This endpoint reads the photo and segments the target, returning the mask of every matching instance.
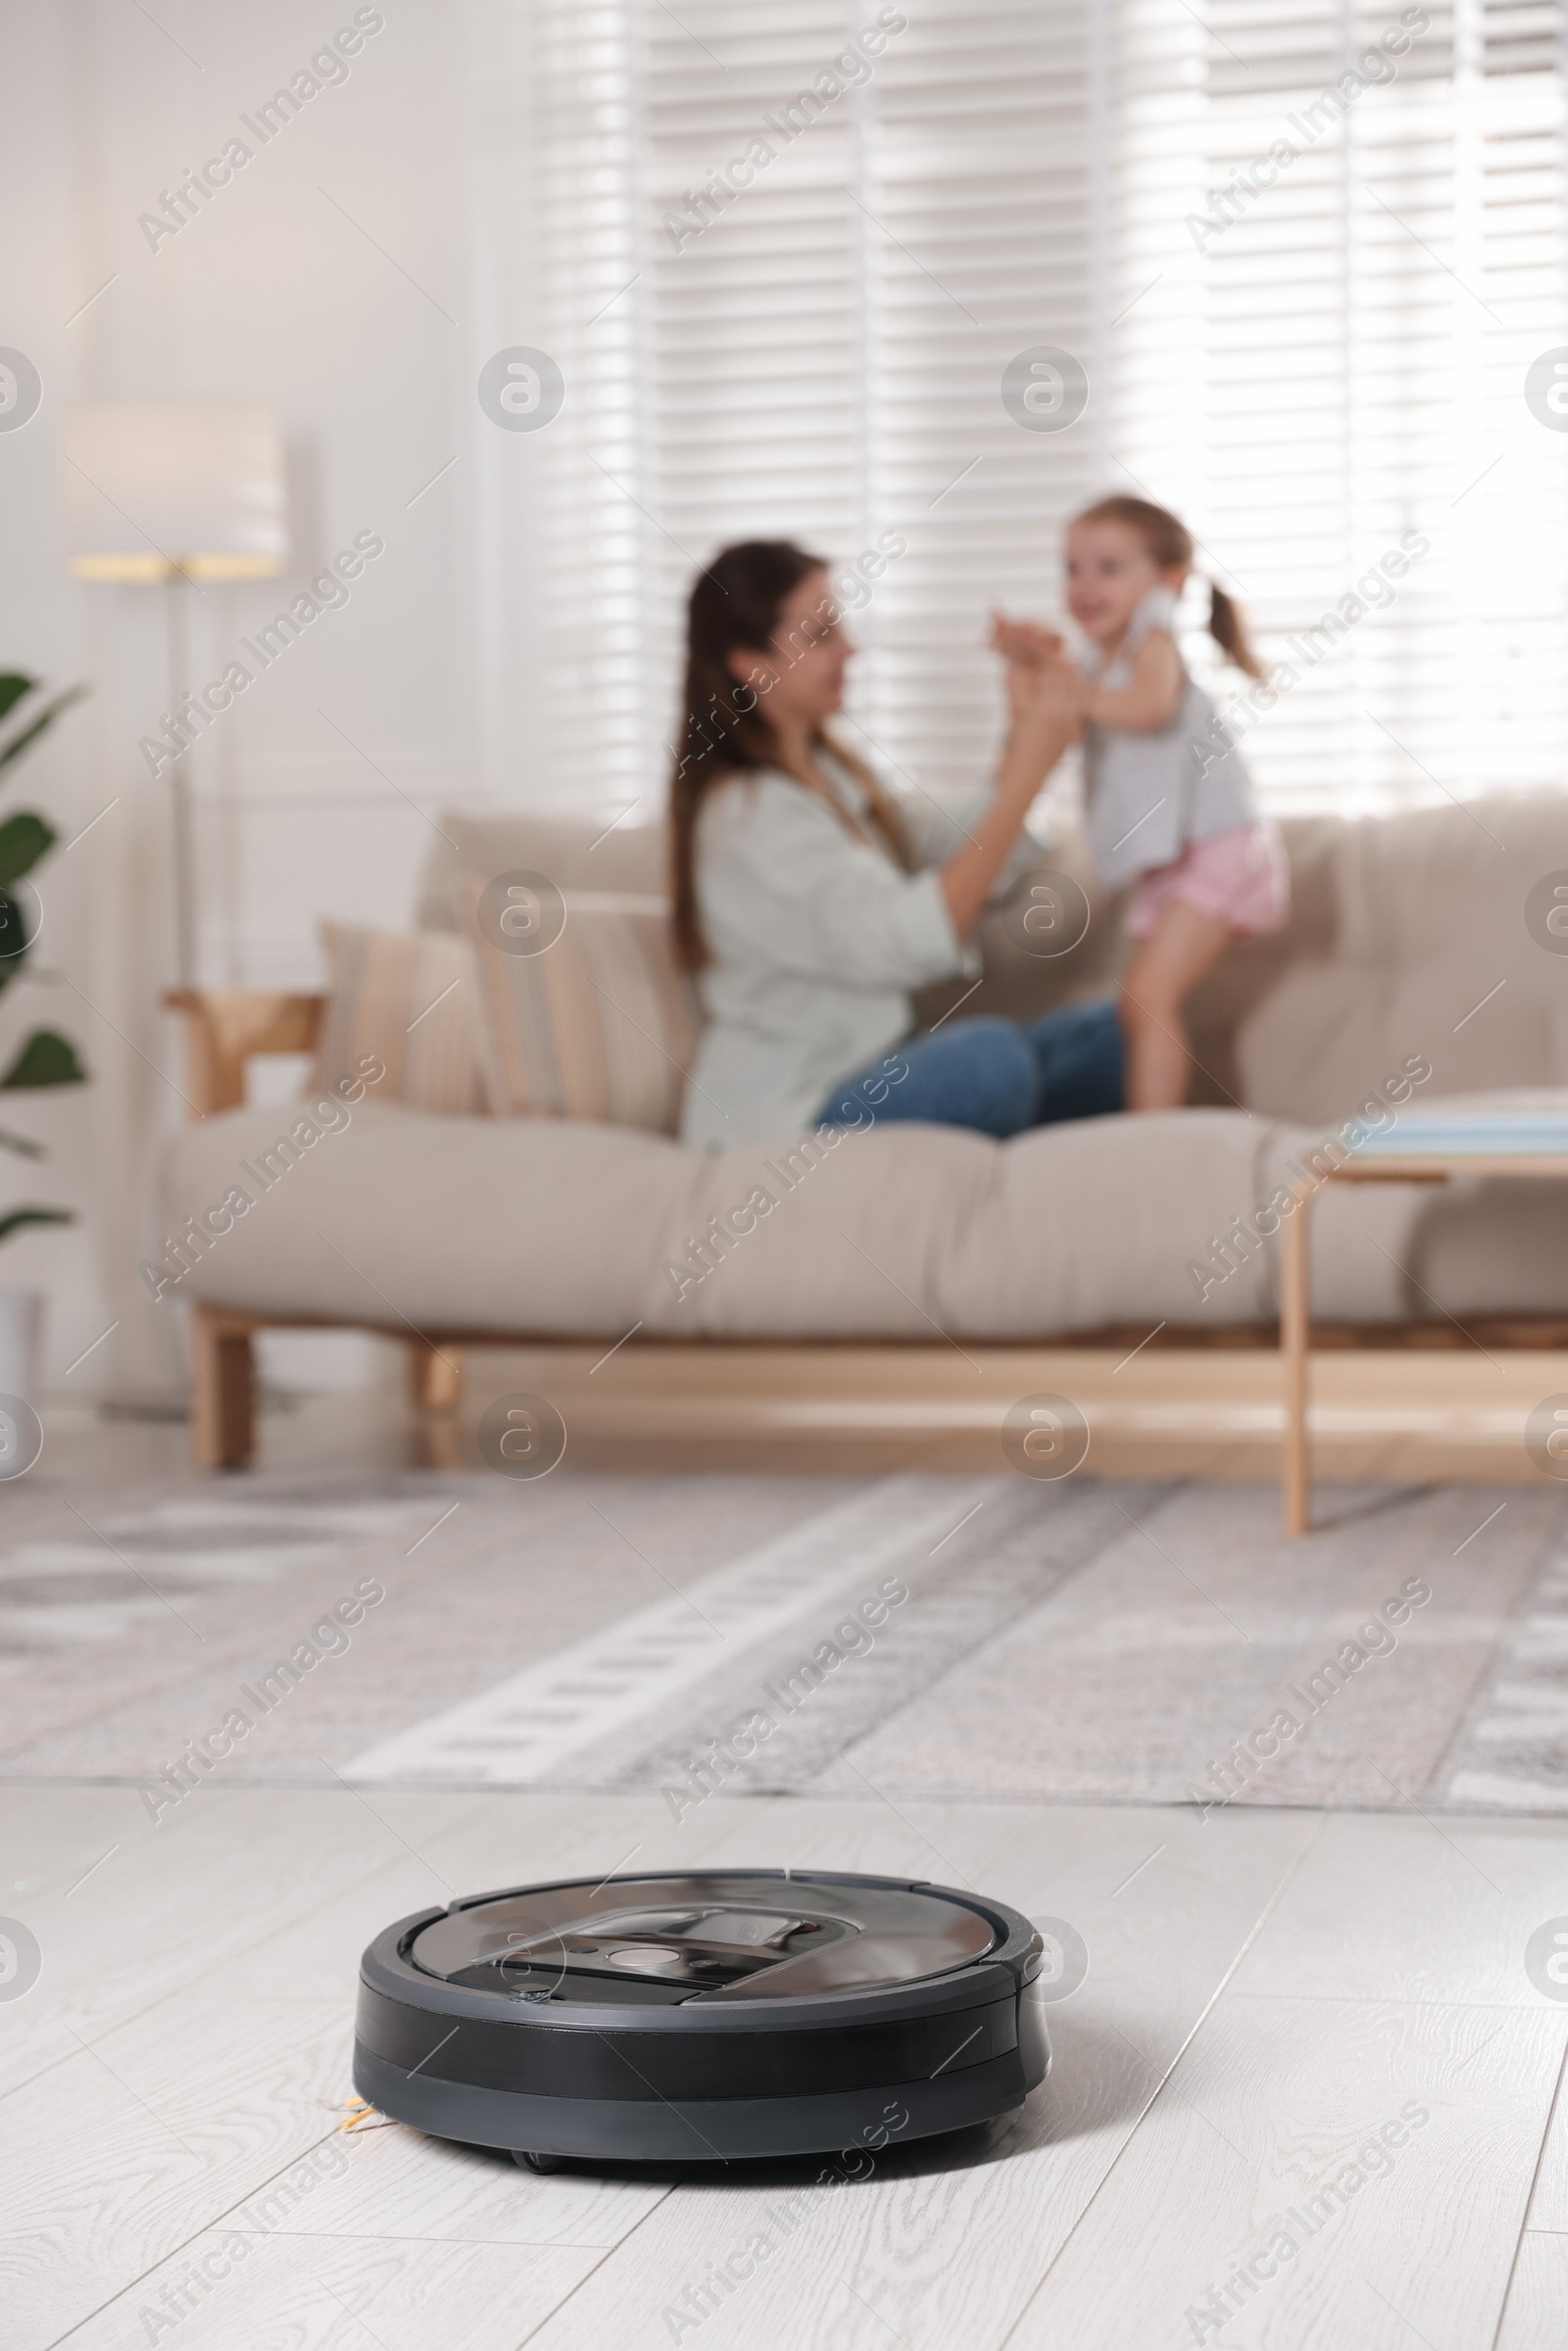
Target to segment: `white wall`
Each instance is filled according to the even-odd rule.
[[[0,1277],[50,1289],[49,1385],[154,1394],[178,1380],[176,1328],[135,1283],[133,1254],[145,1242],[134,1154],[151,1127],[178,1116],[176,1035],[155,1001],[173,973],[164,788],[148,775],[136,742],[167,706],[162,590],[77,585],[65,575],[57,447],[59,411],[74,398],[207,397],[266,402],[281,415],[290,461],[294,553],[289,581],[189,594],[192,677],[201,682],[334,551],[368,528],[387,543],[343,609],[322,615],[191,754],[201,809],[204,976],[214,981],[313,982],[318,915],[404,917],[434,808],[484,797],[475,763],[482,709],[496,705],[476,649],[505,664],[508,649],[477,586],[486,543],[485,423],[473,382],[491,348],[474,284],[485,240],[472,193],[467,10],[389,0],[343,83],[322,89],[267,146],[240,124],[355,15],[352,0],[272,0],[265,11],[163,0],[153,17],[116,0],[26,10],[12,1],[0,117],[0,161],[11,292],[0,340],[28,354],[43,376],[43,407],[25,427],[0,434],[0,665],[93,680],[94,697],[19,774],[0,808],[38,805],[69,838],[113,801],[88,836],[42,870],[47,928],[36,957],[75,985],[29,982],[0,1000],[0,1057],[26,1021],[53,1020],[79,1038],[96,1073],[90,1092],[22,1103],[13,1120],[52,1142],[47,1171],[0,1158],[0,1200],[51,1198],[91,1210],[91,1222],[8,1246]],[[137,217],[235,134],[255,152],[201,215],[152,250]],[[530,790],[527,771],[493,741],[493,761],[509,793]],[[117,1316],[122,1328],[67,1380],[65,1367]]]

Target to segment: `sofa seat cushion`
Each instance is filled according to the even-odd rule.
[[[439,1117],[367,1101],[265,1190],[249,1177],[286,1121],[277,1109],[246,1108],[215,1116],[169,1139],[162,1169],[163,1219],[170,1234],[240,1186],[255,1200],[167,1294],[266,1313],[426,1329],[617,1340],[638,1324],[646,1338],[1022,1340],[1117,1324],[1212,1325],[1270,1321],[1277,1310],[1277,1240],[1231,1251],[1232,1270],[1217,1281],[1211,1246],[1292,1181],[1287,1163],[1319,1137],[1242,1112],[1195,1111],[1046,1127],[1003,1145],[959,1130],[902,1125],[750,1151],[697,1153],[652,1133],[568,1121]],[[1363,1322],[1479,1311],[1568,1310],[1568,1188],[1471,1183],[1445,1195],[1402,1185],[1329,1188],[1314,1208],[1314,1281],[1318,1311]]]

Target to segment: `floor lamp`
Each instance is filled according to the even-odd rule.
[[[68,568],[88,581],[162,585],[165,591],[169,710],[176,719],[190,687],[185,596],[187,585],[259,579],[281,573],[288,554],[283,450],[277,418],[267,407],[221,401],[77,402],[63,411],[61,438],[68,535]],[[181,752],[169,768],[179,986],[198,985],[198,881],[191,785],[187,757]]]

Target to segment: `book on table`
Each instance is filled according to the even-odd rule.
[[[1400,1114],[1391,1127],[1369,1131],[1352,1147],[1356,1158],[1381,1157],[1477,1156],[1568,1157],[1568,1108],[1560,1110],[1522,1109],[1425,1111]]]

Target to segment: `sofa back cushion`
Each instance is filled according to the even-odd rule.
[[[1213,1050],[1202,1056],[1243,1102],[1261,1111],[1315,1122],[1342,1117],[1406,1056],[1419,1055],[1433,1065],[1426,1096],[1568,1083],[1568,966],[1526,923],[1531,889],[1568,862],[1568,808],[1561,793],[1501,796],[1352,820],[1301,819],[1288,829],[1298,891],[1324,917],[1305,929],[1290,955],[1269,955],[1270,941],[1234,950],[1191,1008]]]
[[[663,828],[658,824],[610,823],[560,811],[536,812],[518,811],[475,813],[442,811],[438,831],[420,874],[416,921],[421,929],[461,930],[468,923],[464,895],[467,879],[522,870],[540,873],[558,890],[663,899],[667,891]]]
[[[612,894],[563,893],[542,929],[536,920],[513,937],[483,913],[486,879],[471,875],[461,886],[479,980],[481,1045],[491,1105],[500,1113],[579,1119],[674,1134],[698,1030],[693,991],[672,959],[666,907],[662,900]]]
[[[374,1089],[377,1101],[400,1101],[429,1112],[480,1114],[489,1106],[480,1054],[478,1004],[473,949],[466,938],[448,932],[398,934],[326,921],[320,930],[328,966],[327,996],[317,1050],[315,1085],[323,1090],[354,1070],[365,1054],[377,1056],[386,1072]]]
[[[1295,1121],[1338,1121],[1412,1054],[1431,1061],[1423,1095],[1568,1084],[1568,960],[1543,945],[1526,921],[1526,901],[1542,879],[1568,867],[1568,801],[1558,792],[1539,791],[1352,819],[1325,813],[1287,818],[1282,825],[1294,887],[1291,916],[1279,934],[1233,944],[1186,1006],[1198,1066],[1192,1100],[1201,1105],[1243,1106]],[[1009,908],[987,914],[979,928],[986,979],[962,1008],[1024,1017],[1112,982],[1122,955],[1121,900],[1106,900],[1069,840],[1041,860],[1079,879],[1090,900],[1091,927],[1072,953],[1054,961],[1031,956]],[[928,1019],[949,1005],[921,1001]]]
[[[1375,1083],[1413,1053],[1433,1061],[1429,1093],[1568,1084],[1568,962],[1541,945],[1525,924],[1525,901],[1536,882],[1568,864],[1568,806],[1562,793],[1541,791],[1355,819],[1320,814],[1286,819],[1282,827],[1293,875],[1293,914],[1279,935],[1234,945],[1187,1006],[1199,1066],[1193,1100],[1315,1122],[1345,1116]],[[665,841],[661,825],[604,824],[559,812],[442,816],[442,829],[457,846],[438,845],[424,871],[420,922],[451,928],[463,921],[453,890],[461,866],[487,876],[518,868],[543,871],[563,889],[662,894]],[[976,930],[985,972],[980,988],[961,978],[922,993],[916,1008],[923,1026],[954,1008],[1026,1018],[1112,984],[1122,955],[1121,902],[1099,889],[1078,840],[1070,831],[1041,855],[1040,868],[1065,871],[1086,890],[1092,915],[1087,933],[1067,955],[1037,955],[1011,911],[1028,896],[1029,876],[1018,885],[1012,907],[989,911]]]

